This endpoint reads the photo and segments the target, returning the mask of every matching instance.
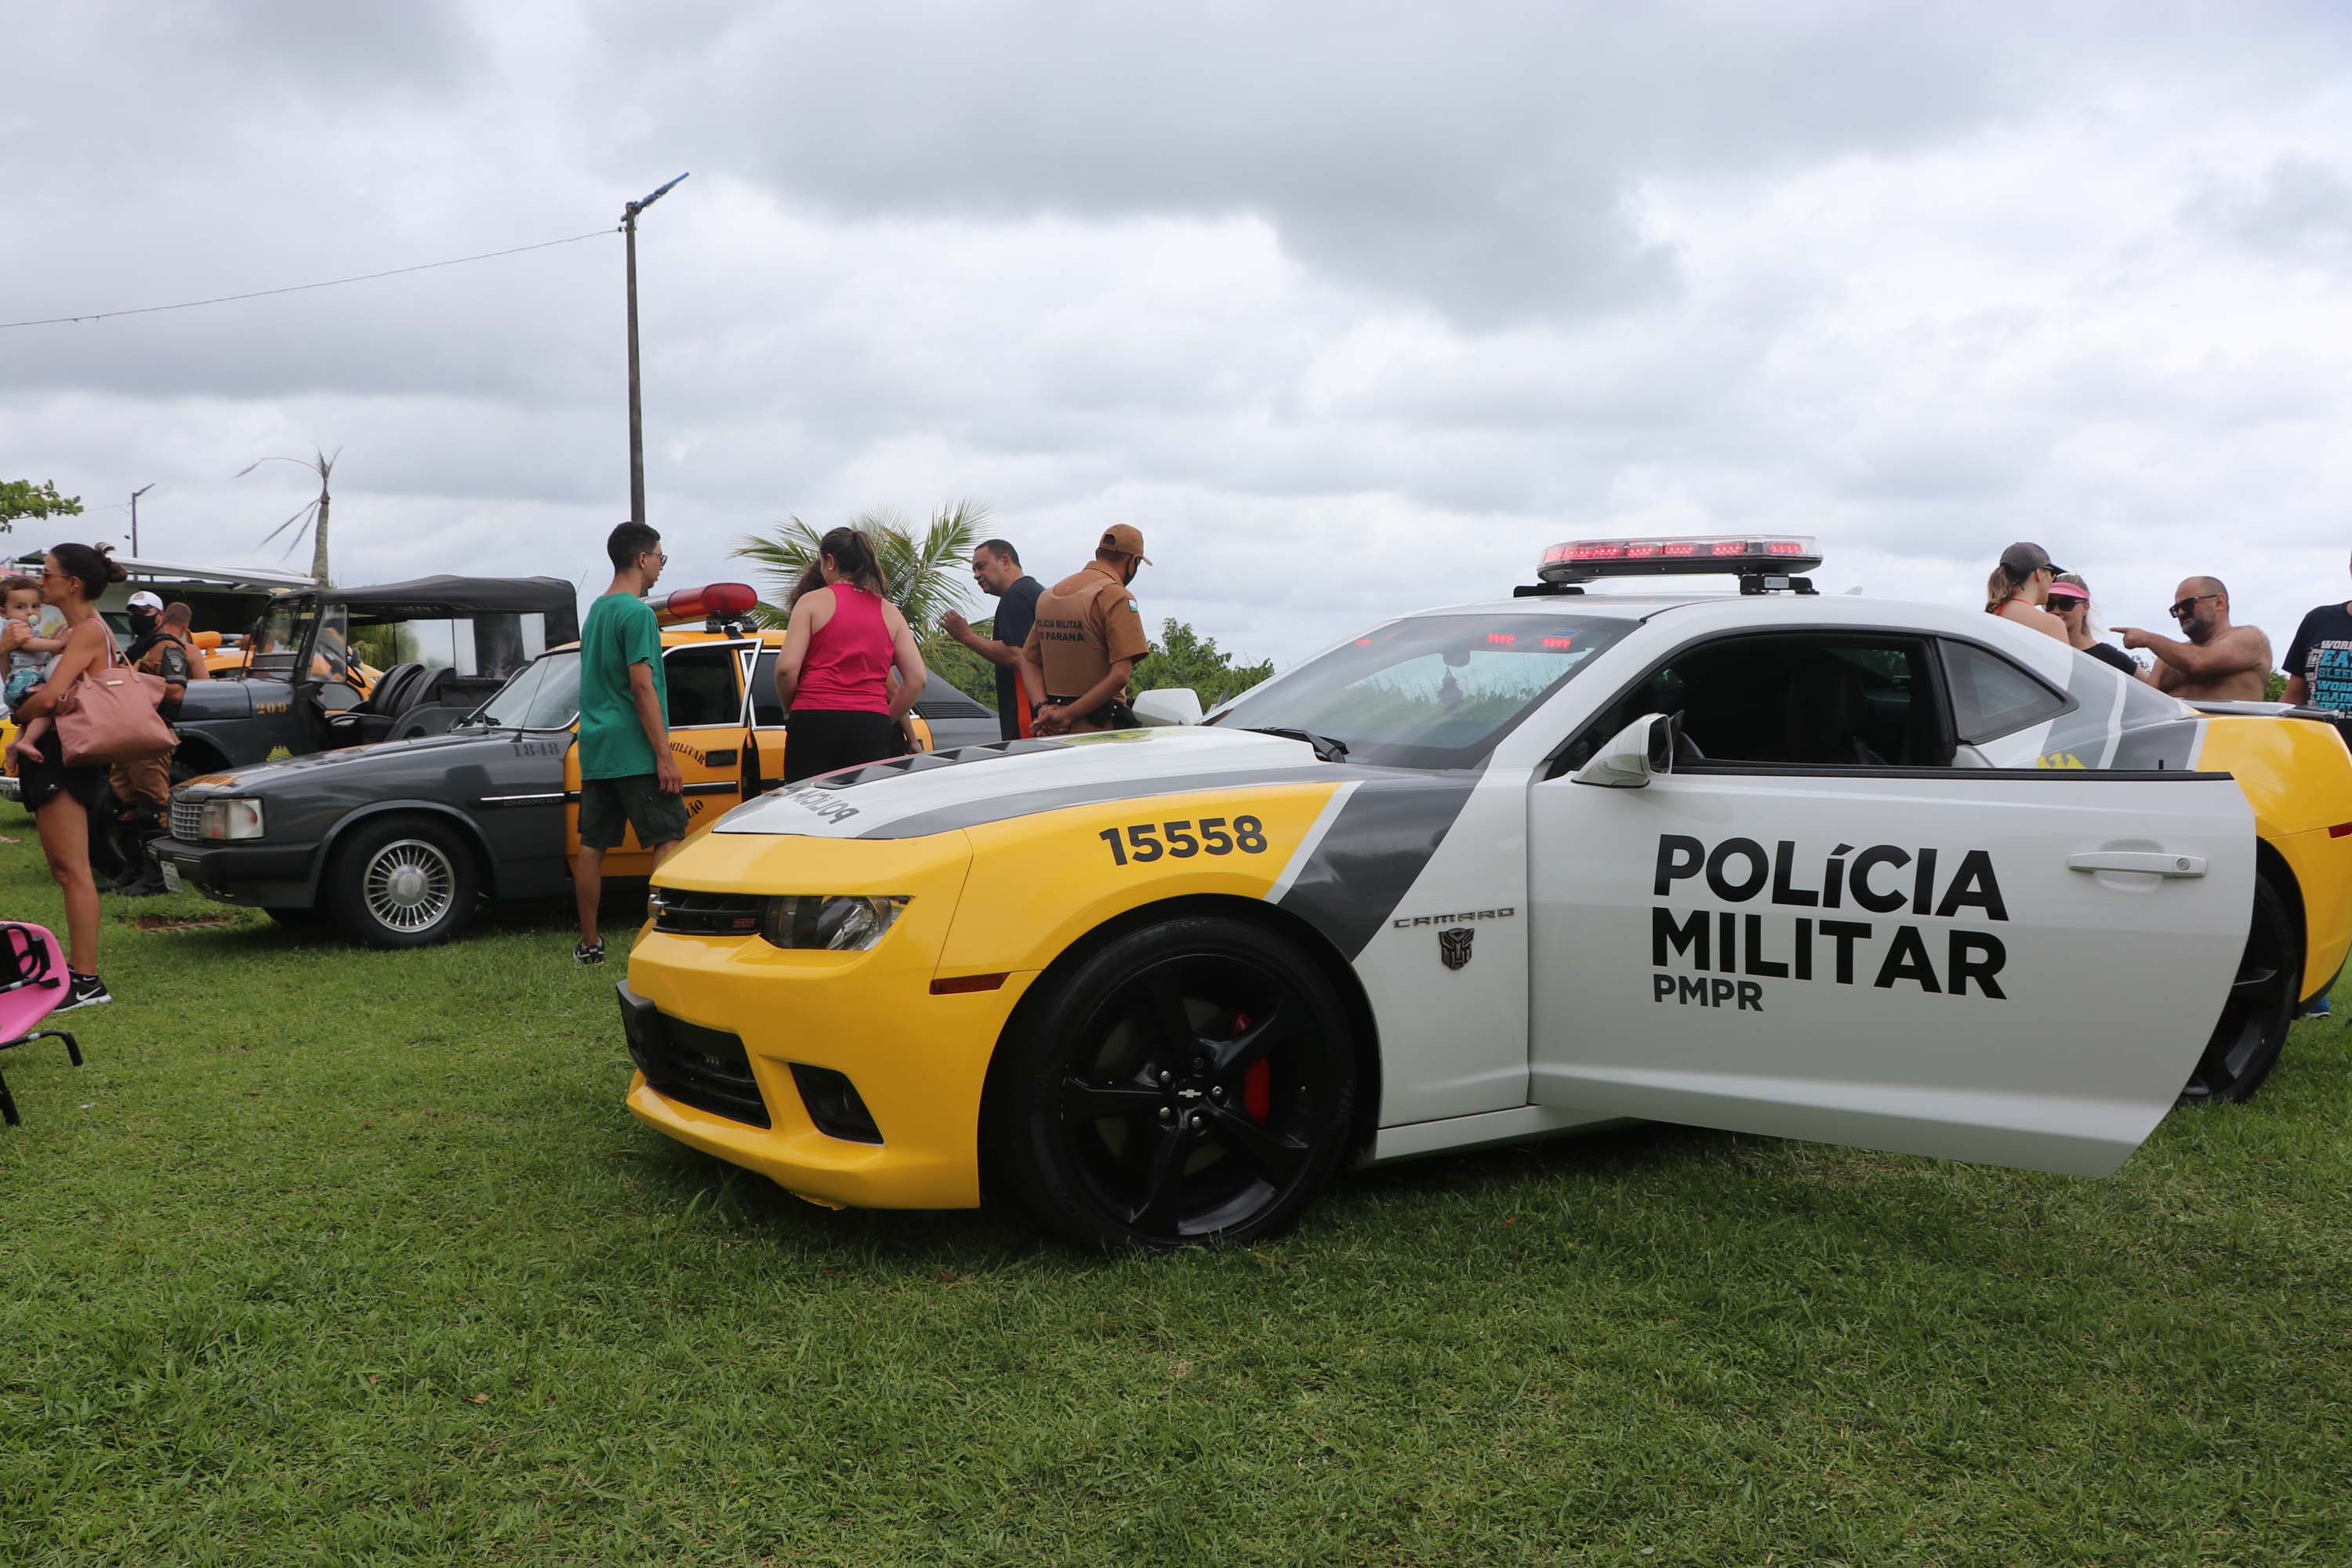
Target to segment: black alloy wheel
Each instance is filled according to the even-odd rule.
[[[2241,1102],[2250,1098],[2275,1067],[2300,1000],[2301,952],[2285,899],[2268,878],[2257,877],[2250,933],[2223,1012],[2182,1094],[2183,1103]]]
[[[1356,1078],[1345,1010],[1316,964],[1289,940],[1243,921],[1184,916],[1114,940],[1063,981],[1009,1050],[992,1091],[992,1132],[1000,1167],[1039,1222],[1080,1245],[1108,1247],[1250,1240],[1286,1225],[1341,1160],[1352,1121]]]

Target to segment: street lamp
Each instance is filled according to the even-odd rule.
[[[635,240],[637,216],[688,175],[682,174],[644,197],[625,205],[622,227],[625,237],[628,395],[630,464],[631,521],[642,524],[646,520],[642,440]]]
[[[139,558],[137,503],[140,497],[155,487],[155,481],[131,492],[130,499],[131,523],[130,528],[132,558]]]

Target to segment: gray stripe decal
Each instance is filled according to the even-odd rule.
[[[1381,780],[1353,793],[1277,907],[1304,918],[1326,934],[1352,963],[1391,916],[1447,835],[1479,780],[1478,773],[1449,773]]]
[[[917,837],[1077,806],[1213,790],[1230,792],[1265,785],[1300,783],[1330,783],[1347,775],[1341,767],[1320,763],[1239,773],[1232,771],[1170,778],[1111,780],[983,798],[919,813],[874,826],[856,837],[877,839]]]
[[[1352,781],[1340,785],[1326,804],[1293,853],[1280,876],[1265,896],[1266,901],[1279,905],[1295,883],[1299,873],[1311,860],[1333,822],[1355,792],[1361,787],[1360,783]]]
[[[2053,720],[2041,751],[2044,756],[2072,756],[2088,769],[2103,769],[2113,765],[2117,721],[2126,699],[2126,678],[2086,654],[2079,653],[2066,689],[2074,708]]]
[[[2113,767],[2116,769],[2144,771],[2192,770],[2200,747],[2205,721],[2176,715],[2161,722],[2123,730],[2118,739]]]

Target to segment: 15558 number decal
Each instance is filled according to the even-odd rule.
[[[1254,855],[1265,853],[1267,846],[1261,820],[1250,815],[1228,820],[1223,817],[1202,818],[1196,824],[1189,819],[1108,828],[1097,835],[1109,847],[1115,866],[1153,862],[1164,858],[1181,860],[1202,855],[1223,856],[1236,852]]]

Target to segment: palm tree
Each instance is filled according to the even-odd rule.
[[[941,615],[967,605],[972,593],[968,562],[971,549],[984,535],[989,508],[965,499],[935,512],[919,536],[904,516],[887,509],[861,512],[849,522],[872,539],[888,587],[887,596],[903,613],[919,644],[927,642],[937,630]],[[771,536],[745,535],[736,542],[734,555],[753,564],[768,579],[771,597],[759,610],[767,624],[782,626],[792,589],[819,553],[822,531],[793,516]]]
[[[247,466],[236,477],[243,477],[268,460],[289,461],[317,474],[320,481],[320,494],[267,535],[261,542],[264,546],[291,528],[295,531],[280,559],[300,544],[305,530],[299,525],[308,523],[313,544],[312,577],[322,587],[329,585],[329,521],[331,500],[329,483],[332,468],[341,450],[331,456],[315,448],[314,460],[278,457],[266,458]]]

